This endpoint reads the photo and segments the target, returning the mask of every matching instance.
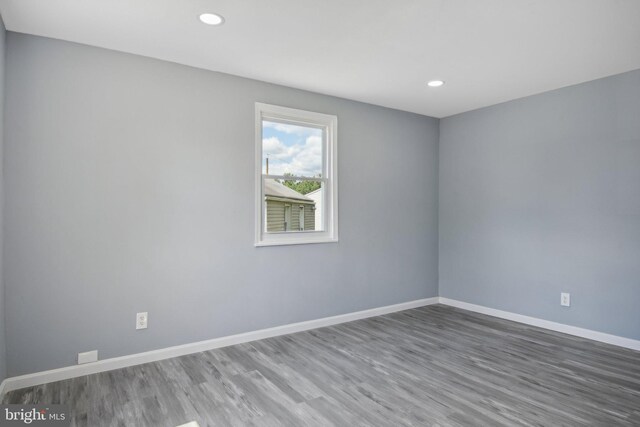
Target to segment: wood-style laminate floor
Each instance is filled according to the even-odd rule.
[[[5,403],[66,403],[72,407],[73,426],[174,426],[196,420],[200,426],[327,426],[381,426],[434,425],[495,426],[499,425],[588,426],[640,425],[640,352],[633,351],[440,305],[435,305],[339,325],[215,350],[10,392],[4,398]]]

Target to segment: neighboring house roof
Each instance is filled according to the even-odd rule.
[[[312,202],[313,200],[280,183],[272,179],[265,179],[265,185],[264,192],[265,196],[269,197],[274,197],[291,199]]]

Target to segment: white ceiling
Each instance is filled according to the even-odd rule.
[[[156,58],[437,117],[442,117],[501,102],[606,76],[640,68],[640,0],[233,0],[0,0],[0,11],[9,30],[67,40]],[[212,27],[199,23],[197,16],[204,12],[215,12],[225,16],[226,22],[222,27]],[[428,88],[426,82],[432,79],[446,79],[446,85],[437,89]]]

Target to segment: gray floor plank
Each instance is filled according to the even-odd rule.
[[[72,426],[174,426],[196,420],[200,426],[412,426],[506,425],[511,426],[640,425],[640,353],[622,348],[440,305],[435,305],[290,335],[283,336],[10,392],[4,397],[4,403],[67,403],[72,409]]]

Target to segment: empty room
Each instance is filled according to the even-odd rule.
[[[640,0],[0,0],[0,426],[124,427],[303,426],[640,426]]]

